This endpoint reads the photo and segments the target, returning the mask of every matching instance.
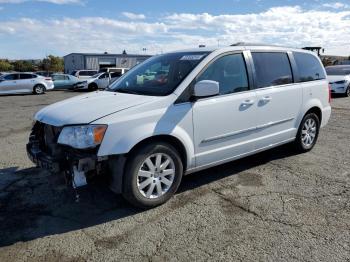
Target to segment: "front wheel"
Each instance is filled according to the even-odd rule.
[[[311,150],[313,148],[317,141],[318,135],[319,133],[320,123],[319,119],[317,115],[313,113],[307,113],[309,114],[305,115],[300,125],[294,144],[296,148],[299,152],[307,152]]]
[[[165,143],[153,143],[136,150],[130,157],[127,164],[124,177],[123,190],[123,196],[132,204],[138,207],[145,208],[151,208],[162,204],[169,200],[176,192],[180,184],[183,173],[183,165],[178,152],[172,145]]]
[[[344,95],[346,96],[344,97],[350,97],[350,85],[349,85]]]

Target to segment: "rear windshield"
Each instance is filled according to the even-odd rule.
[[[330,75],[350,75],[350,67],[327,67],[326,70],[327,74]]]
[[[140,64],[120,78],[110,86],[109,91],[112,91],[124,93],[129,93],[142,95],[163,96],[167,95],[173,92],[177,87],[186,77],[208,54],[208,52],[182,52],[178,53],[169,53],[153,57]]]

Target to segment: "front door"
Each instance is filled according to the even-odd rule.
[[[256,112],[256,94],[254,90],[250,90],[245,60],[243,54],[239,53],[225,55],[216,60],[198,77],[197,81],[206,80],[211,80],[219,82],[220,93],[218,96],[200,99],[193,103],[194,138],[195,144],[196,166],[200,167],[212,164],[226,161],[253,151],[255,147],[254,140],[257,119]]]
[[[109,73],[105,73],[101,75],[97,81],[98,81],[98,87],[104,89],[108,87],[110,80],[110,78]]]
[[[17,90],[19,85],[18,81],[19,75],[17,74],[8,74],[3,77],[3,81],[0,82],[0,92],[5,94],[8,93],[16,93],[19,91]]]

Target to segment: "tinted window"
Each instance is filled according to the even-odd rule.
[[[20,79],[31,79],[35,77],[34,75],[30,74],[20,74]]]
[[[257,80],[258,89],[259,88],[288,84],[293,82],[293,77],[291,68],[288,56],[286,53],[262,53],[252,53],[255,69]]]
[[[300,82],[303,82],[316,80],[325,79],[325,75],[324,72],[323,67],[318,59],[314,56],[310,54],[294,52],[294,58],[296,62],[297,65],[300,78]]]
[[[246,67],[244,59],[242,54],[234,54],[232,55],[228,55],[220,58],[211,64],[197,80],[197,81],[208,80],[219,82],[219,86],[220,90],[219,93],[220,95],[233,93],[238,92],[245,91],[249,89]]]
[[[6,80],[15,80],[19,79],[18,74],[8,74],[10,75],[5,75],[4,78]]]
[[[59,81],[66,80],[65,76],[61,75],[53,75],[52,79],[53,77],[53,81]]]
[[[111,78],[116,78],[121,76],[122,75],[121,72],[114,72],[112,73],[111,74]]]
[[[96,74],[98,72],[96,71],[80,71],[79,74],[81,76],[92,76]]]

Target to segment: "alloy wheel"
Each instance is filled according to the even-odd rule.
[[[164,153],[157,153],[151,155],[147,157],[141,165],[137,175],[137,186],[140,193],[145,197],[149,199],[155,199],[160,197],[167,193],[171,187],[174,181],[175,175],[175,166],[174,162],[170,156]]]
[[[305,147],[307,147],[307,148],[312,146],[315,140],[317,132],[317,125],[315,120],[311,118],[310,118],[305,121],[305,122],[302,129],[301,136],[302,142]]]

